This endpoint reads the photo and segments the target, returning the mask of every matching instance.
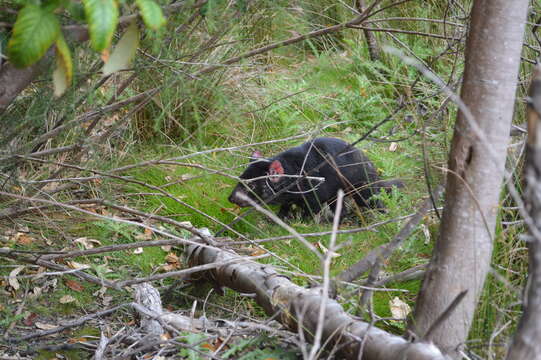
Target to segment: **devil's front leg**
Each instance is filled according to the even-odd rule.
[[[291,207],[292,209],[292,203],[286,203],[282,204],[278,213],[278,217],[283,220],[291,218],[292,216]]]
[[[303,197],[303,201],[299,204],[302,210],[302,214],[303,218],[311,218],[320,212],[325,201],[319,197],[312,194],[310,194]]]

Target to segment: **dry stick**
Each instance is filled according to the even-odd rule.
[[[421,143],[423,158],[423,169],[425,174],[424,178],[433,206],[435,210],[436,215],[439,221],[441,220],[440,212],[437,210],[436,201],[433,196],[432,184],[431,182],[429,162],[429,156],[427,147],[426,132],[426,126],[427,122],[432,121],[439,112],[446,108],[449,101],[451,97],[447,96],[438,109],[428,120],[422,122],[422,143]]]
[[[439,19],[423,18],[398,17],[397,17],[392,17],[388,18],[381,18],[369,20],[362,22],[366,24],[382,22],[395,21],[417,21],[430,22],[439,23],[460,27],[465,27],[465,25],[463,24],[450,22],[443,20]]]
[[[248,261],[265,258],[270,256],[268,253],[263,255],[244,257],[239,259],[218,263],[207,264],[203,265],[195,266],[182,270],[174,271],[170,271],[162,274],[154,275],[142,278],[136,278],[128,280],[117,281],[113,284],[119,288],[120,288],[136,284],[149,282],[163,279],[171,277],[184,277],[191,274],[195,273],[209,270],[217,268],[222,266],[226,266],[236,262],[244,261]]]
[[[108,106],[104,106],[81,115],[65,124],[56,127],[28,143],[24,145],[25,148],[34,147],[60,134],[62,131],[70,129],[88,120],[93,119],[110,111],[116,110],[124,106],[145,98],[152,91],[149,90],[142,93]],[[23,147],[14,151],[14,154],[0,160],[12,158],[19,154],[23,153]]]
[[[159,91],[153,89],[145,92],[141,94],[134,96],[139,100],[143,99],[139,104],[129,111],[122,119],[118,120],[116,124],[120,124],[130,118],[134,113],[138,111],[149,102],[153,95]],[[46,135],[50,137],[58,135],[65,125],[63,125],[54,129],[46,134],[40,138],[42,138]],[[79,143],[75,148],[76,151],[74,155],[78,161],[81,157],[81,153],[82,147]],[[117,128],[113,126],[99,138],[102,140],[112,134],[112,131]],[[65,170],[64,166],[53,173],[49,178],[56,178]],[[97,116],[87,130],[87,132],[91,130],[98,122],[102,118]],[[30,194],[34,194],[40,191],[45,184],[36,187]],[[14,209],[12,207],[1,212],[5,214]],[[19,155],[15,155],[15,158],[24,158],[24,156]],[[84,138],[82,141],[85,142]]]
[[[24,295],[22,300],[18,306],[14,314],[14,320],[10,322],[8,326],[6,328],[3,337],[5,340],[9,339],[9,334],[13,329],[17,323],[18,319],[26,305],[26,302],[28,297],[29,287],[30,287],[28,283],[27,283],[24,290]]]
[[[448,86],[433,72],[421,61],[405,56],[398,50],[391,48],[385,49],[390,53],[399,56],[406,64],[414,66],[417,69],[426,77],[438,85],[451,99],[458,107],[463,114],[472,131],[472,135],[484,148],[489,156],[490,161],[496,161],[496,157],[493,149],[485,134],[480,128],[470,110],[455,92]],[[512,175],[504,169],[504,179],[508,181],[507,188],[513,200],[517,203],[519,212],[535,236],[541,238],[541,232],[535,227],[533,219],[525,209],[524,202],[515,187]],[[486,216],[482,212],[481,216],[486,227]],[[490,237],[493,238],[487,228]]]
[[[92,319],[105,316],[110,314],[123,307],[127,306],[129,304],[122,304],[112,308],[94,313],[86,315],[76,320],[70,321],[63,325],[47,330],[41,330],[25,336],[18,338],[11,338],[7,339],[8,342],[13,343],[17,343],[40,337],[41,337],[61,332],[68,329],[79,326]]]
[[[241,113],[241,115],[245,115],[252,114],[262,111],[268,108],[277,103],[282,101],[300,94],[314,89],[315,88],[311,87],[305,89],[283,96],[265,105],[254,110],[248,111]]]
[[[68,273],[83,280],[99,285],[119,290],[114,283],[108,280],[104,279],[88,274],[83,271],[85,269],[80,269],[80,271],[74,272],[68,267],[48,261],[40,259],[39,257],[30,257],[26,256],[18,255],[16,251],[0,248],[0,256],[4,256],[15,260],[30,264],[35,264],[47,268]]]
[[[192,245],[197,244],[198,246],[211,247],[208,243],[214,243],[215,241],[201,231],[197,231],[202,235],[195,235],[206,243],[204,245],[189,239],[184,239],[159,229],[137,222],[119,218],[115,218],[99,214],[74,206],[45,199],[31,198],[19,195],[4,192],[0,192],[0,196],[12,197],[20,200],[40,202],[73,210],[102,219],[128,224],[150,230],[154,232],[170,238],[186,245]],[[0,253],[7,253],[4,249],[0,248]],[[13,252],[14,251],[8,248],[9,252]]]
[[[162,240],[144,241],[98,247],[85,250],[80,250],[50,254],[40,256],[40,259],[47,260],[51,260],[62,259],[94,255],[112,252],[124,251],[136,248],[164,246],[178,246],[185,245],[184,241],[180,241],[176,239],[172,239],[168,240]],[[12,253],[18,253],[18,250],[11,250]]]
[[[229,65],[237,62],[243,59],[251,57],[285,46],[316,37],[342,30],[349,25],[358,25],[371,15],[370,12],[381,0],[376,0],[364,11],[352,20],[328,27],[310,32],[309,33],[300,35],[256,49],[247,52],[238,56],[233,57],[217,65],[212,65],[202,69],[195,73],[194,76],[196,76],[213,71],[226,65]]]
[[[378,227],[403,220],[410,218],[415,215],[413,212],[412,214],[406,215],[391,219],[386,220],[363,227],[358,228],[341,230],[337,230],[336,234],[351,234],[368,231],[375,231]],[[229,245],[241,245],[251,243],[260,243],[293,239],[296,236],[292,235],[284,235],[275,237],[268,238],[258,239],[247,241],[233,241],[226,243]],[[318,237],[330,235],[332,234],[332,231],[321,231],[323,232],[305,233],[299,234],[303,237]],[[351,244],[354,240],[349,240],[341,243],[338,247],[341,248],[345,247]]]
[[[171,277],[181,277],[198,272],[204,271],[227,265],[234,262],[241,261],[249,261],[268,257],[269,254],[236,259],[232,261],[228,262],[208,264],[191,267],[187,269],[176,271],[172,271],[161,274],[140,278],[111,282],[94,277],[90,278],[83,275],[82,270],[70,269],[47,260],[55,260],[53,259],[94,255],[109,252],[121,251],[141,247],[151,247],[169,245],[182,245],[178,240],[159,240],[155,241],[149,241],[126,244],[112,245],[91,249],[71,252],[60,254],[54,254],[41,256],[35,259],[19,256],[17,251],[6,249],[0,249],[0,256],[5,256],[13,259],[35,264],[49,268],[60,269],[68,269],[58,274],[72,274],[94,283],[116,289],[120,289],[124,287],[140,283],[155,281]],[[41,276],[44,274],[39,274],[35,276]]]
[[[164,196],[190,209],[222,226],[228,226],[215,218],[205,213],[172,195],[159,187],[140,181],[112,174],[106,172],[89,169],[79,166],[60,162],[48,161],[40,159],[30,158],[22,156],[18,156],[19,158],[42,163],[50,163],[67,168],[70,168],[82,171],[88,171],[92,173],[135,184],[158,191],[160,193]],[[210,238],[196,229],[187,227],[186,229],[192,232],[196,231],[200,232],[196,235],[205,239]],[[228,230],[231,231],[241,238],[246,239],[246,237],[234,230],[228,227]],[[0,218],[3,216],[0,212]],[[36,198],[32,198],[33,201]]]
[[[85,146],[77,144],[72,144],[74,145],[63,146],[40,151],[37,151],[29,154],[29,156],[36,157],[47,156],[65,152],[71,151],[78,147],[83,146]],[[7,158],[0,159],[0,161],[4,161],[8,159],[9,159],[9,157]],[[10,157],[15,157],[14,156],[14,155],[10,155]]]
[[[337,231],[339,226],[344,196],[344,192],[340,189],[337,195],[337,200],[333,223],[333,227],[328,250],[324,255],[322,260],[323,274],[323,282],[321,300],[318,317],[318,322],[311,350],[308,358],[309,360],[316,359],[318,351],[320,348],[326,310],[326,302],[328,298],[330,283],[330,268],[334,252],[337,236]]]
[[[67,253],[57,254],[58,253],[45,255],[46,260],[52,259],[90,255],[107,252],[123,250],[140,247],[171,245],[177,245],[186,244],[185,239],[180,239],[171,235],[168,235],[175,238],[171,240],[147,241],[136,243],[114,245],[91,249],[75,251]],[[220,246],[221,244],[216,243],[213,238],[209,237],[204,233],[198,229],[191,226],[188,226],[168,218],[143,212],[103,201],[98,202],[124,212],[130,213],[149,218],[160,220],[187,230],[191,232],[195,235],[203,239],[209,244],[215,246]],[[268,255],[269,254],[294,267],[295,267],[286,260],[267,250]],[[63,207],[65,204],[44,200],[50,206],[58,206]],[[112,283],[107,286],[120,286],[116,283]],[[162,277],[152,277],[151,280],[161,279]],[[180,274],[165,275],[165,277],[180,275]],[[96,201],[90,200],[84,201],[93,203]],[[148,227],[151,230],[156,231],[154,228]],[[141,279],[133,283],[142,282]],[[119,219],[110,219],[114,221]],[[134,223],[130,221],[128,223]],[[122,284],[124,287],[126,284]],[[87,211],[82,211],[87,213]]]
[[[100,340],[98,344],[97,348],[94,354],[94,360],[102,360],[104,357],[105,352],[108,344],[109,344],[109,340],[104,334],[103,330],[101,331],[100,332]]]
[[[156,219],[188,231],[197,236],[201,237],[210,241],[207,235],[196,228],[182,223],[169,218],[147,213],[141,211],[118,205],[99,199],[84,199],[82,200],[75,200],[64,203],[67,205],[84,204],[95,204],[107,206],[127,213],[145,217],[149,219]],[[39,206],[18,210],[14,210],[9,213],[0,213],[0,219],[7,218],[13,218],[14,216],[18,216],[27,212],[53,206],[58,207],[58,206],[63,207],[62,203],[51,201],[45,201],[47,205]],[[35,201],[40,202],[40,199],[35,198],[25,197],[29,201]],[[12,193],[6,196],[15,197]]]
[[[54,205],[42,205],[38,206],[32,206],[22,209],[15,209],[11,208],[6,210],[11,211],[8,213],[0,213],[0,220],[5,219],[9,219],[11,220],[16,217],[27,214],[27,213],[35,211],[40,211],[51,207]],[[71,200],[64,203],[71,205],[84,204],[93,204],[97,202],[102,200],[100,199],[82,199],[80,200]]]
[[[411,234],[427,212],[433,208],[432,200],[428,197],[422,204],[417,212],[408,221],[402,228],[398,234],[394,237],[392,241],[373,250],[362,259],[355,264],[338,275],[338,279],[343,281],[352,282],[374,265],[388,258]],[[437,200],[443,191],[443,186],[439,186],[435,189],[434,198]],[[373,272],[377,275],[377,271]]]
[[[451,37],[445,35],[430,33],[421,32],[405,30],[389,28],[378,28],[368,27],[360,25],[351,25],[347,27],[369,31],[377,32],[396,33],[408,34],[413,35],[429,37],[447,40],[451,40],[458,41],[462,40],[461,38]]]
[[[420,279],[425,273],[428,264],[421,264],[396,274],[389,276],[378,281],[374,285],[374,287],[380,287],[385,285],[389,283],[401,282]]]
[[[316,130],[307,132],[302,134],[280,139],[270,140],[254,143],[230,147],[226,147],[210,149],[162,160],[150,160],[117,168],[109,171],[112,173],[121,172],[140,167],[148,166],[156,164],[162,161],[174,161],[183,160],[197,156],[220,152],[228,152],[246,148],[250,148],[255,146],[279,143],[312,136],[317,133],[331,126],[345,122],[336,122],[324,126]]]
[[[314,253],[320,259],[322,259],[322,255],[315,246],[302,237],[296,230],[287,224],[279,218],[272,212],[264,208],[251,199],[247,196],[241,193],[239,196],[240,199],[247,202],[256,210],[260,212],[271,219],[277,224],[288,231],[306,247]]]

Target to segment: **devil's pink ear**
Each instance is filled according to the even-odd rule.
[[[275,160],[270,164],[269,169],[269,175],[271,175],[270,180],[272,182],[278,182],[282,179],[281,178],[275,175],[282,175],[284,174],[284,170],[282,165],[280,161],[279,160]],[[274,175],[275,177],[272,176]]]
[[[251,159],[253,159],[254,160],[263,158],[263,156],[261,152],[257,150],[255,151],[251,154]]]

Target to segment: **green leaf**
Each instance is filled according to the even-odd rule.
[[[54,94],[57,98],[64,93],[66,89],[70,86],[72,80],[73,70],[73,64],[71,54],[66,42],[62,34],[61,33],[56,42],[56,67],[53,73]]]
[[[42,57],[57,38],[60,32],[60,25],[56,16],[51,12],[46,11],[38,6],[34,5],[28,5],[19,11],[13,30],[12,35],[8,43],[7,52],[9,60],[17,67],[24,67],[32,65]]]
[[[43,9],[53,12],[54,11],[60,7],[63,7],[68,4],[66,0],[42,0],[41,4]]]
[[[166,19],[163,15],[162,11],[158,4],[152,0],[136,0],[136,3],[139,8],[144,22],[146,26],[153,30],[156,30],[161,27],[166,23]]]
[[[89,26],[91,45],[94,50],[100,52],[109,47],[115,30],[118,23],[118,19],[119,13],[118,6],[115,0],[83,0],[83,3],[85,10],[86,19]]]
[[[69,2],[65,8],[69,13],[71,17],[75,20],[83,22],[85,18],[84,8],[82,4],[78,2]]]
[[[136,53],[139,42],[139,31],[136,23],[134,20],[118,42],[103,68],[104,75],[108,75],[120,70],[128,68]]]

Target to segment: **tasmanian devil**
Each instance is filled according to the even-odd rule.
[[[373,195],[379,193],[380,189],[395,185],[399,187],[403,185],[400,181],[388,182],[382,181],[379,177],[374,166],[364,153],[342,140],[334,138],[323,137],[312,140],[301,145],[287,150],[269,159],[263,158],[259,152],[254,152],[247,168],[240,176],[241,181],[236,186],[229,197],[229,201],[242,207],[250,206],[249,202],[244,199],[242,195],[247,196],[254,201],[281,205],[278,215],[283,218],[288,217],[291,213],[292,204],[301,208],[304,216],[316,214],[321,210],[323,204],[328,203],[333,213],[335,209],[334,200],[339,189],[343,189],[346,194],[350,194],[359,206],[383,209],[383,204],[378,200],[369,200]]]

